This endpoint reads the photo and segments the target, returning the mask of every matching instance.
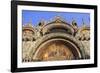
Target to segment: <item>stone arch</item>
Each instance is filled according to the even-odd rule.
[[[44,34],[50,33],[53,29],[59,29],[57,30],[61,29],[66,31],[66,33],[73,35],[74,33],[74,29],[70,26],[72,25],[61,23],[52,23],[54,24],[49,24],[42,28],[43,35]]]
[[[64,33],[51,33],[51,34],[46,35],[42,37],[41,39],[36,42],[36,47],[34,47],[36,49],[34,53],[32,52],[31,56],[32,56],[32,59],[39,59],[40,57],[39,56],[41,56],[41,53],[42,53],[41,51],[46,50],[43,47],[49,44],[47,44],[54,41],[62,41],[63,43],[68,44],[70,45],[70,47],[69,47],[70,49],[69,50],[71,51],[75,57],[73,59],[82,59],[85,58],[85,53],[83,48],[84,48],[83,45],[80,42],[78,42],[78,40],[75,39],[75,38],[73,38],[73,36],[71,36],[69,34],[64,34]],[[72,46],[72,49],[71,46]],[[34,54],[34,57],[33,54]],[[77,41],[77,42],[76,41]],[[68,46],[68,45],[67,46]]]
[[[79,29],[77,35],[75,36],[77,39],[82,41],[87,40],[87,41],[90,40],[90,28],[88,27],[81,27],[83,28]]]
[[[27,31],[28,30],[33,32],[33,34],[35,34],[35,30],[33,28],[25,27],[27,28],[23,27],[23,31]]]
[[[37,38],[35,38],[36,32],[34,28],[32,27],[23,27],[22,31],[23,31],[22,35],[23,33],[23,40],[28,41],[26,40],[33,41]]]

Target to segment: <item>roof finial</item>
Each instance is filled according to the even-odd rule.
[[[28,23],[28,26],[32,27],[32,20],[31,17]]]
[[[31,24],[32,24],[32,19],[30,18],[28,23]]]
[[[56,15],[58,16],[55,16],[54,20],[57,24],[58,23],[64,22],[64,19],[60,16]]]
[[[61,17],[59,16],[55,16],[55,21],[58,22],[60,21]]]
[[[83,25],[83,27],[86,27],[86,22],[85,24],[84,19],[82,19]]]
[[[85,24],[84,19],[82,17],[82,22],[84,26]]]

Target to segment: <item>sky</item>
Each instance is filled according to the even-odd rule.
[[[60,16],[64,21],[70,24],[71,24],[73,19],[74,20],[77,22],[78,27],[82,26],[83,25],[83,21],[87,26],[90,26],[90,14],[88,13],[83,13],[69,12],[60,12],[46,11],[41,11],[27,10],[22,10],[22,24],[25,25],[29,23],[32,23],[33,26],[37,26],[38,24],[41,20],[46,20],[44,21],[49,22],[53,20],[56,16]]]

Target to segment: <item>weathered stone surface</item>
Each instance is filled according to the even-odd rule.
[[[40,23],[42,24],[36,27],[32,27],[34,26],[27,24],[29,25],[23,26],[23,36],[22,40],[23,38],[22,49],[22,56],[23,62],[29,62],[48,60],[63,60],[67,59],[65,60],[76,59],[85,59],[90,58],[90,28],[86,26],[81,26],[83,27],[79,28],[78,27],[76,24],[76,23],[71,25],[66,22],[62,20],[59,19],[61,18],[58,18],[56,19],[52,22],[45,24],[47,23]],[[53,55],[54,53],[54,56],[49,56],[50,54]],[[63,57],[62,54],[65,54]],[[60,43],[61,41],[63,43]],[[59,43],[57,43],[58,41]],[[50,45],[51,43],[51,47]],[[54,30],[55,29],[57,30]],[[61,31],[62,30],[64,31]],[[70,33],[72,34],[69,34]]]

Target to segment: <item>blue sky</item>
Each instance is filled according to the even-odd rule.
[[[50,12],[46,11],[38,11],[30,10],[32,11],[28,10],[22,10],[22,21],[23,19],[22,24],[24,25],[31,22],[33,26],[37,26],[38,24],[41,20],[45,20],[46,22],[51,21],[53,20],[55,16],[59,16],[66,21],[66,22],[71,24],[72,20],[74,19],[77,23],[79,27],[82,26],[83,22],[83,20],[85,24],[89,26],[90,24],[90,14],[88,13],[82,13],[68,12],[54,12],[48,11]]]

